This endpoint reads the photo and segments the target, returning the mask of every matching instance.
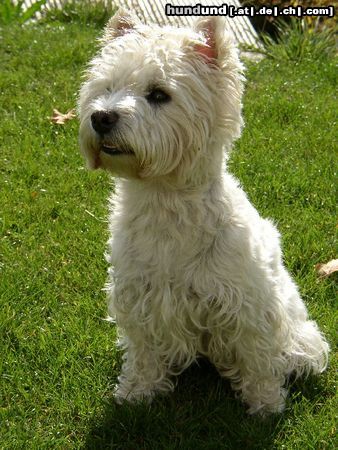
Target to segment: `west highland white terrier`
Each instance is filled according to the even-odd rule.
[[[278,231],[270,221],[260,217],[235,179],[226,170],[226,157],[234,140],[240,136],[242,126],[241,103],[244,80],[237,50],[220,17],[197,18],[193,30],[143,25],[124,12],[113,17],[105,29],[99,54],[92,60],[79,98],[80,128],[80,146],[90,168],[103,168],[117,176],[116,189],[111,198],[109,261],[111,265],[107,287],[110,315],[116,319],[124,354],[122,369],[115,392],[116,399],[134,401],[153,398],[155,394],[173,390],[173,378],[201,356],[208,357],[222,376],[227,378],[249,408],[248,412],[264,414],[283,411],[286,394],[285,384],[288,376],[322,372],[327,364],[329,347],[314,321],[310,321],[296,286],[283,264]]]

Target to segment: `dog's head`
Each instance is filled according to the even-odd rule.
[[[194,172],[196,176],[219,165],[223,148],[229,149],[233,140],[240,135],[241,125],[242,67],[231,38],[225,30],[222,17],[199,18],[196,22],[193,30],[168,27],[146,26],[122,12],[112,18],[105,29],[100,52],[92,61],[88,70],[87,80],[81,88],[79,101],[80,127],[80,146],[90,168],[102,167],[118,175],[126,177],[153,178],[168,176],[182,180],[191,178]]]

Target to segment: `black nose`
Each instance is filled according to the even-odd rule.
[[[93,128],[98,134],[103,135],[111,131],[114,126],[118,120],[119,118],[119,114],[114,111],[95,111],[91,116],[91,121]]]

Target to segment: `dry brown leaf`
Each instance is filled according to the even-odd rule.
[[[67,121],[73,119],[75,116],[75,110],[73,109],[64,114],[57,110],[58,109],[53,109],[53,116],[50,118],[51,122],[62,125]]]
[[[325,264],[321,263],[315,265],[315,268],[320,276],[323,277],[327,277],[331,275],[333,273],[337,271],[338,271],[338,259],[334,259],[336,260],[332,260]]]

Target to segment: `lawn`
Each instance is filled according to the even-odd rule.
[[[5,449],[105,449],[334,449],[336,407],[333,351],[330,369],[321,376],[292,383],[286,413],[263,420],[246,415],[244,406],[236,400],[228,384],[205,361],[191,368],[179,378],[176,391],[167,398],[159,398],[150,406],[117,406],[112,402],[111,391],[120,369],[120,356],[115,347],[115,326],[104,320],[106,313],[104,286],[107,266],[103,256],[107,237],[107,194],[114,184],[104,172],[86,172],[77,144],[78,124],[75,119],[62,126],[50,123],[53,107],[65,112],[74,107],[85,64],[95,51],[98,28],[77,23],[47,23],[3,26],[0,30],[0,183],[0,263],[1,385],[0,448]],[[311,315],[317,321],[334,348],[334,277],[319,280],[313,267],[317,263],[335,258],[334,241],[335,228],[334,170],[337,138],[336,113],[337,71],[333,60],[309,58],[299,62],[266,59],[257,64],[248,64],[247,75],[248,80],[244,105],[246,128],[231,157],[230,169],[241,181],[250,198],[263,215],[274,219],[282,233],[286,265],[296,279]]]

